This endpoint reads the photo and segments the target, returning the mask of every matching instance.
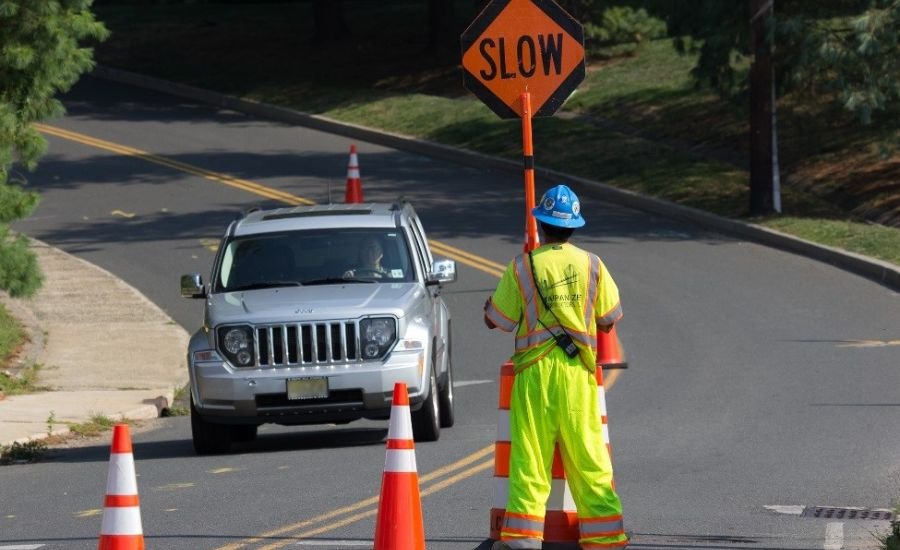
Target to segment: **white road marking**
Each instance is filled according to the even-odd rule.
[[[900,346],[900,340],[891,340],[887,341],[875,340],[851,340],[836,346],[842,348],[874,348],[896,346]]]
[[[461,387],[473,385],[485,384],[494,383],[496,380],[471,380],[467,381],[454,381],[454,387]]]
[[[801,515],[806,507],[802,505],[765,505],[764,508],[771,511],[782,514],[797,515]]]
[[[843,547],[844,538],[843,527],[843,523],[838,523],[828,523],[826,526],[825,542],[823,546],[824,550],[841,550]]]
[[[35,550],[44,546],[44,544],[37,544],[33,545],[22,545],[4,546],[0,546],[0,550]]]

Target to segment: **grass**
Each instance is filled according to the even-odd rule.
[[[113,32],[111,39],[96,48],[96,58],[104,64],[406,135],[512,159],[521,157],[521,131],[517,121],[502,121],[462,86],[458,60],[440,61],[426,51],[424,3],[407,0],[383,4],[346,2],[349,31],[346,41],[324,47],[311,44],[310,3],[95,6],[98,16]],[[710,93],[696,88],[688,73],[695,58],[677,53],[667,39],[646,43],[637,55],[590,64],[587,78],[556,117],[534,120],[536,162],[544,166],[733,218],[747,219],[749,175],[747,171],[748,130],[746,113]],[[900,264],[900,157],[881,156],[879,127],[864,127],[830,103],[797,96],[783,99],[779,106],[779,135],[784,216],[749,220],[817,242]],[[471,20],[471,2],[456,2],[462,28]]]
[[[37,462],[43,459],[47,451],[47,445],[44,441],[38,440],[34,440],[23,443],[16,442],[9,446],[0,446],[0,465],[16,464]]]
[[[0,304],[0,371],[5,371],[9,363],[24,341],[25,333],[21,325],[13,318],[2,304]],[[0,377],[0,392],[2,392],[4,387],[2,377]]]
[[[189,386],[186,385],[175,389],[172,402],[169,407],[163,409],[161,416],[164,417],[187,416],[190,412],[188,399],[190,399],[190,393]]]
[[[63,434],[55,434],[51,433],[59,422],[55,419],[55,415],[52,410],[47,420],[47,437],[43,439],[30,441],[23,443],[16,442],[7,446],[0,446],[0,465],[18,464],[39,462],[45,458],[50,447],[60,445],[78,439],[88,439],[97,437],[109,431],[117,424],[124,423],[134,426],[135,422],[127,418],[115,420],[100,414],[95,414],[85,423],[68,423],[69,433]]]
[[[117,424],[123,423],[132,424],[128,419],[115,420],[100,414],[95,414],[86,422],[69,424],[69,432],[75,436],[85,438],[94,437],[110,430]]]
[[[0,372],[0,397],[30,393],[41,389],[37,384],[38,375],[41,365],[36,364],[31,366],[24,368],[15,375],[10,375]],[[2,330],[5,322],[0,318],[0,330]]]

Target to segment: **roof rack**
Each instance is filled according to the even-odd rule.
[[[257,206],[253,206],[248,208],[241,211],[237,217],[237,219],[242,219],[249,215],[253,213],[261,210],[261,208]]]

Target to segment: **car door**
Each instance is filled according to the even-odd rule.
[[[446,355],[448,351],[448,329],[449,313],[443,300],[440,296],[440,285],[426,285],[426,293],[428,297],[431,313],[432,333],[434,337],[433,346],[434,365],[436,369],[436,376],[440,379],[445,374],[446,364]],[[424,230],[418,217],[414,215],[410,217],[410,230],[416,254],[422,263],[424,280],[431,274],[433,263],[433,258],[425,236]]]

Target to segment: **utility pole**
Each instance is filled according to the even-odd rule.
[[[781,209],[776,145],[777,141],[775,130],[775,114],[774,73],[772,59],[772,46],[767,26],[773,15],[774,0],[749,0],[750,8],[750,41],[752,60],[750,74],[750,216],[758,216],[780,213]]]

